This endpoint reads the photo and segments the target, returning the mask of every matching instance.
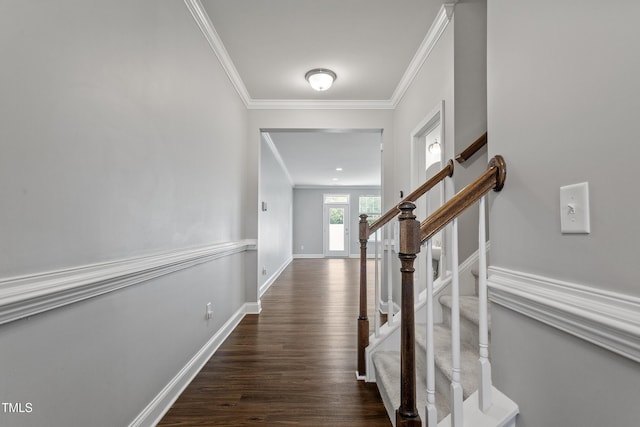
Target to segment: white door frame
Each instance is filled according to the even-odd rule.
[[[415,127],[411,134],[411,189],[416,188],[426,181],[426,150],[425,137],[439,126],[440,128],[440,133],[438,137],[441,147],[441,154],[440,165],[445,166],[446,145],[444,115],[444,99]],[[426,284],[426,260],[424,251],[422,256],[418,256],[416,268],[416,283]],[[426,218],[426,202],[422,198],[417,204],[416,213],[417,219],[421,221]],[[445,229],[443,232],[441,262],[441,266],[446,266],[446,244]],[[444,204],[448,193],[446,185],[440,184],[444,187],[441,193],[440,205]],[[441,268],[441,275],[447,268]],[[420,288],[416,286],[416,290]]]
[[[324,256],[327,257],[349,257],[350,253],[350,214],[349,209],[350,205],[347,203],[325,203],[323,206],[323,234]],[[331,251],[329,247],[329,208],[344,208],[344,251]]]

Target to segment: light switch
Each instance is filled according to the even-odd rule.
[[[587,182],[560,187],[560,201],[561,231],[564,234],[590,234],[589,196],[588,183]]]
[[[206,319],[211,319],[213,316],[213,310],[212,303],[210,302],[206,304]]]

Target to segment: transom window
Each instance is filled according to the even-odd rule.
[[[347,194],[324,194],[324,204],[348,204],[349,202],[349,195]]]

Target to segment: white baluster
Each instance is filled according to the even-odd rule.
[[[374,325],[374,332],[376,339],[380,334],[380,325],[381,321],[380,314],[380,298],[381,294],[380,289],[380,283],[379,260],[379,245],[378,232],[375,232],[374,245],[375,245],[374,254],[374,269],[375,283],[374,294],[375,302]]]
[[[451,314],[452,361],[452,378],[450,390],[451,392],[451,413],[452,427],[463,427],[463,392],[461,384],[460,339],[459,295],[459,278],[458,247],[458,222],[457,218],[452,221],[452,278],[451,291],[452,295]]]
[[[394,318],[393,295],[393,282],[392,259],[392,246],[391,242],[392,234],[392,229],[390,224],[386,227],[387,231],[387,298],[387,321],[389,326],[393,325]]]
[[[492,404],[492,394],[491,365],[489,360],[488,314],[487,275],[486,246],[485,213],[485,195],[480,199],[479,210],[479,283],[478,287],[479,299],[479,351],[480,355],[479,362],[479,409],[484,412],[488,410]]]
[[[434,325],[433,308],[434,304],[433,297],[433,266],[432,243],[430,238],[426,244],[427,254],[426,258],[427,264],[426,272],[427,276],[427,287],[426,292],[427,296],[426,305],[426,363],[427,367],[426,378],[427,404],[425,409],[427,426],[437,426],[437,411],[435,401],[435,362],[434,339]]]

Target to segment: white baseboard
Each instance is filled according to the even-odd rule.
[[[255,303],[246,303],[238,310],[191,359],[133,421],[129,425],[129,427],[156,426],[178,398],[220,346],[233,331],[244,317],[247,314],[251,314],[255,313]]]
[[[260,314],[262,309],[261,306],[261,302],[260,301],[256,302],[245,303],[245,313],[248,314]]]
[[[275,281],[286,268],[293,260],[293,257],[289,257],[277,270],[260,286],[259,293],[259,298],[272,286]]]
[[[324,254],[293,254],[293,258],[296,259],[309,259],[324,258]]]
[[[491,301],[597,345],[640,363],[640,298],[582,285],[497,267],[490,267],[488,283]]]

